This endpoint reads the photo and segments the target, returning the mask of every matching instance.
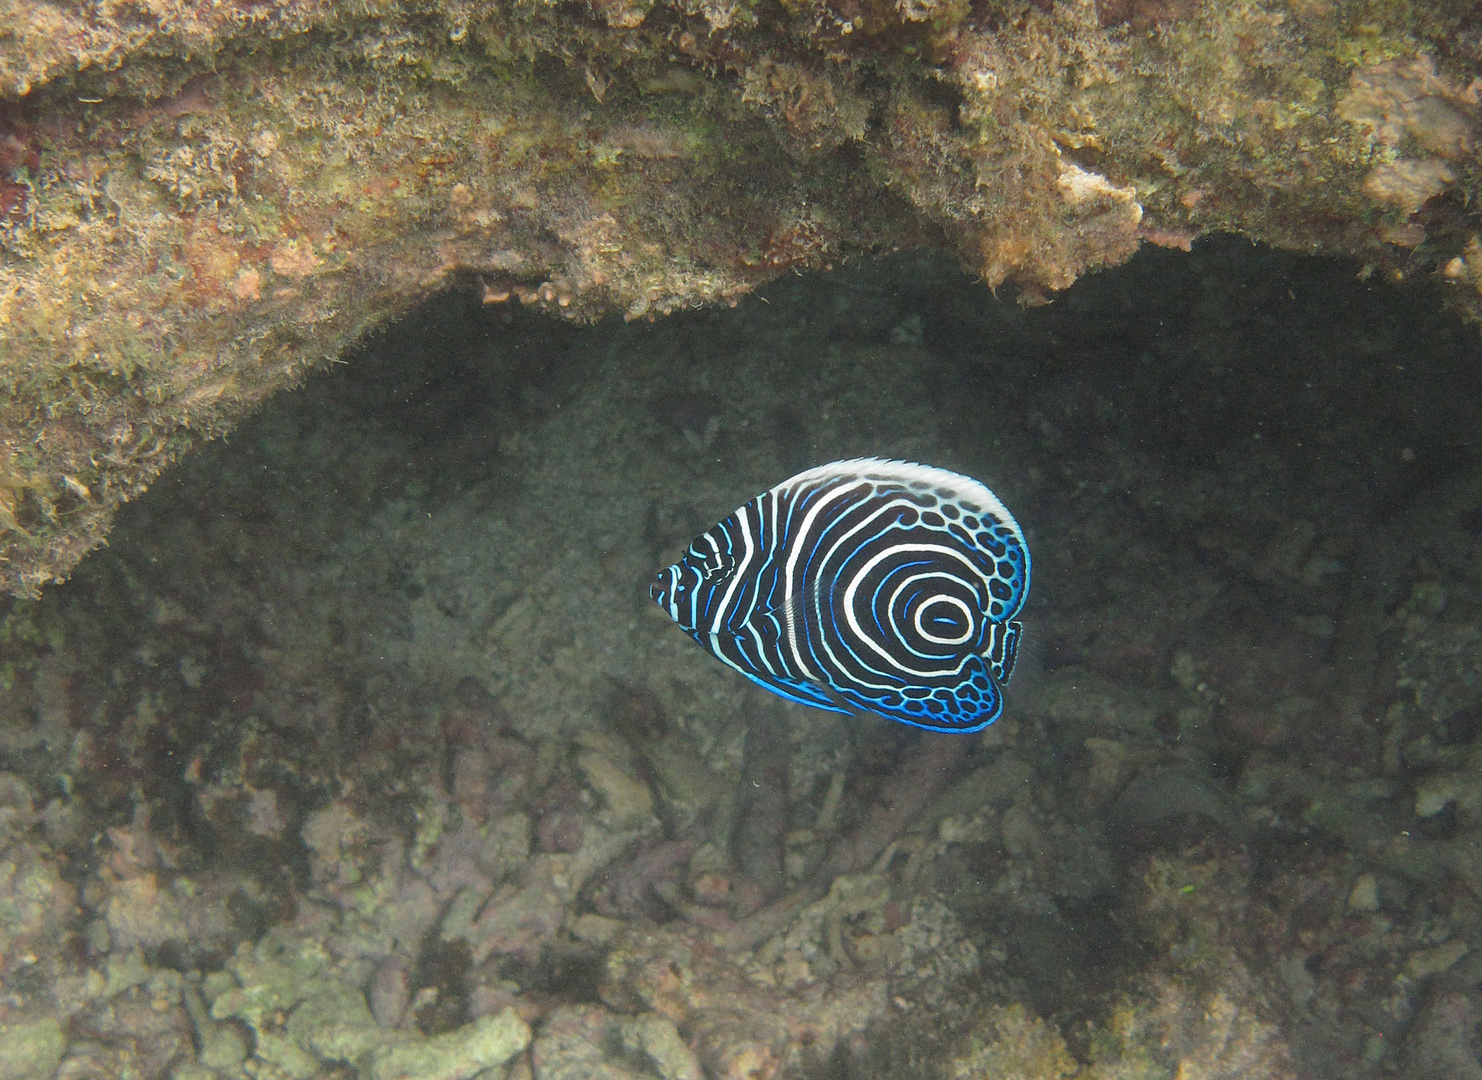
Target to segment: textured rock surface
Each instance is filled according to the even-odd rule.
[[[70,1079],[462,1074],[487,1060],[482,1036],[517,1056],[479,1080],[590,1077],[915,1080],[989,1072],[1097,1077],[1472,1076],[1482,962],[1482,715],[1475,687],[1482,602],[1478,336],[1437,312],[1432,290],[1354,283],[1351,267],[1220,239],[1140,257],[1035,311],[994,302],[940,259],[917,255],[784,281],[741,309],[587,328],[450,294],[300,394],[285,394],[124,511],[111,543],[38,601],[0,602],[0,1064]],[[793,709],[766,719],[749,684],[699,652],[641,592],[642,582],[700,529],[799,462],[870,450],[959,464],[1033,521],[1040,602],[1004,719],[951,754],[922,753],[922,735]],[[775,792],[777,812],[744,822],[760,791]],[[1372,679],[1368,700],[1352,707],[1354,669]],[[766,851],[771,882],[758,882],[751,851]]]
[[[28,1],[0,12],[0,586],[31,593],[102,539],[115,509],[193,445],[423,296],[461,280],[495,302],[532,303],[576,319],[622,311],[630,319],[736,298],[782,272],[901,245],[945,246],[992,286],[1013,281],[1031,302],[1096,267],[1125,260],[1143,240],[1185,248],[1196,234],[1224,229],[1298,249],[1351,254],[1396,276],[1439,270],[1464,311],[1482,311],[1476,137],[1482,50],[1466,5],[1120,1],[914,0],[866,6],[851,0],[597,0],[561,7],[532,2],[328,5],[309,0],[272,0],[237,6],[175,0],[138,9]]]

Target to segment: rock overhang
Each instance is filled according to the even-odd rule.
[[[1039,303],[1087,272],[1124,261],[1144,242],[1183,248],[1206,231],[1233,231],[1287,248],[1351,256],[1389,275],[1439,274],[1462,313],[1482,312],[1476,135],[1481,57],[1453,4],[1344,13],[1316,3],[1003,2],[632,2],[375,5],[352,9],[292,1],[228,7],[184,2],[140,16],[37,2],[15,8],[0,31],[0,372],[0,585],[24,594],[61,575],[105,535],[114,510],[192,447],[417,301],[454,285],[481,288],[487,302],[528,304],[567,319],[652,318],[691,306],[734,302],[771,278],[899,247],[948,249],[987,284]]]

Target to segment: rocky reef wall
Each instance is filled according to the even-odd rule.
[[[901,247],[942,247],[994,288],[1009,282],[1031,304],[1150,243],[1184,248],[1201,233],[1230,230],[1289,249],[1355,256],[1367,273],[1441,275],[1461,311],[1482,315],[1477,133],[1482,22],[1471,3],[1196,0],[610,0],[327,4],[313,0],[164,1],[146,6],[23,0],[0,13],[0,586],[32,594],[102,540],[115,509],[196,444],[428,294],[454,286],[482,289],[486,302],[536,305],[568,319],[649,318],[691,306],[729,302],[782,273]]]

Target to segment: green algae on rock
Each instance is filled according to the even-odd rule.
[[[66,1041],[57,1018],[49,1017],[24,1023],[0,1025],[0,1076],[7,1080],[36,1080],[53,1075],[62,1056]]]
[[[510,1009],[482,1017],[453,1031],[434,1036],[378,1027],[361,990],[351,981],[364,973],[331,960],[319,943],[286,931],[275,931],[254,947],[244,946],[225,971],[206,980],[212,1018],[241,1020],[253,1030],[259,1062],[297,1078],[318,1075],[322,1062],[346,1062],[375,1080],[416,1077],[420,1080],[464,1080],[504,1064],[523,1051],[530,1041],[530,1028]]]
[[[176,0],[133,15],[35,0],[0,14],[0,532],[0,587],[32,594],[102,540],[115,510],[193,446],[423,297],[458,283],[579,320],[617,311],[632,319],[733,300],[781,273],[902,246],[944,247],[992,286],[1013,282],[1029,303],[1133,252],[1143,240],[1178,247],[1211,230],[1235,231],[1295,250],[1348,254],[1398,275],[1441,271],[1462,311],[1482,313],[1475,135],[1482,56],[1458,34],[1465,6],[1230,2],[901,3],[589,0],[588,11],[519,0],[489,5],[380,3],[343,8],[307,0],[273,0],[240,8]]]

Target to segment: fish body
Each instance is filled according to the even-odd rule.
[[[649,594],[703,649],[758,684],[792,701],[834,712],[867,712],[929,730],[966,733],[983,729],[1000,716],[1004,688],[1012,675],[1021,625],[1016,619],[1030,588],[1030,555],[1020,526],[996,496],[977,480],[936,467],[867,457],[836,462],[802,472],[748,502],[694,541],[679,562],[660,572]]]

